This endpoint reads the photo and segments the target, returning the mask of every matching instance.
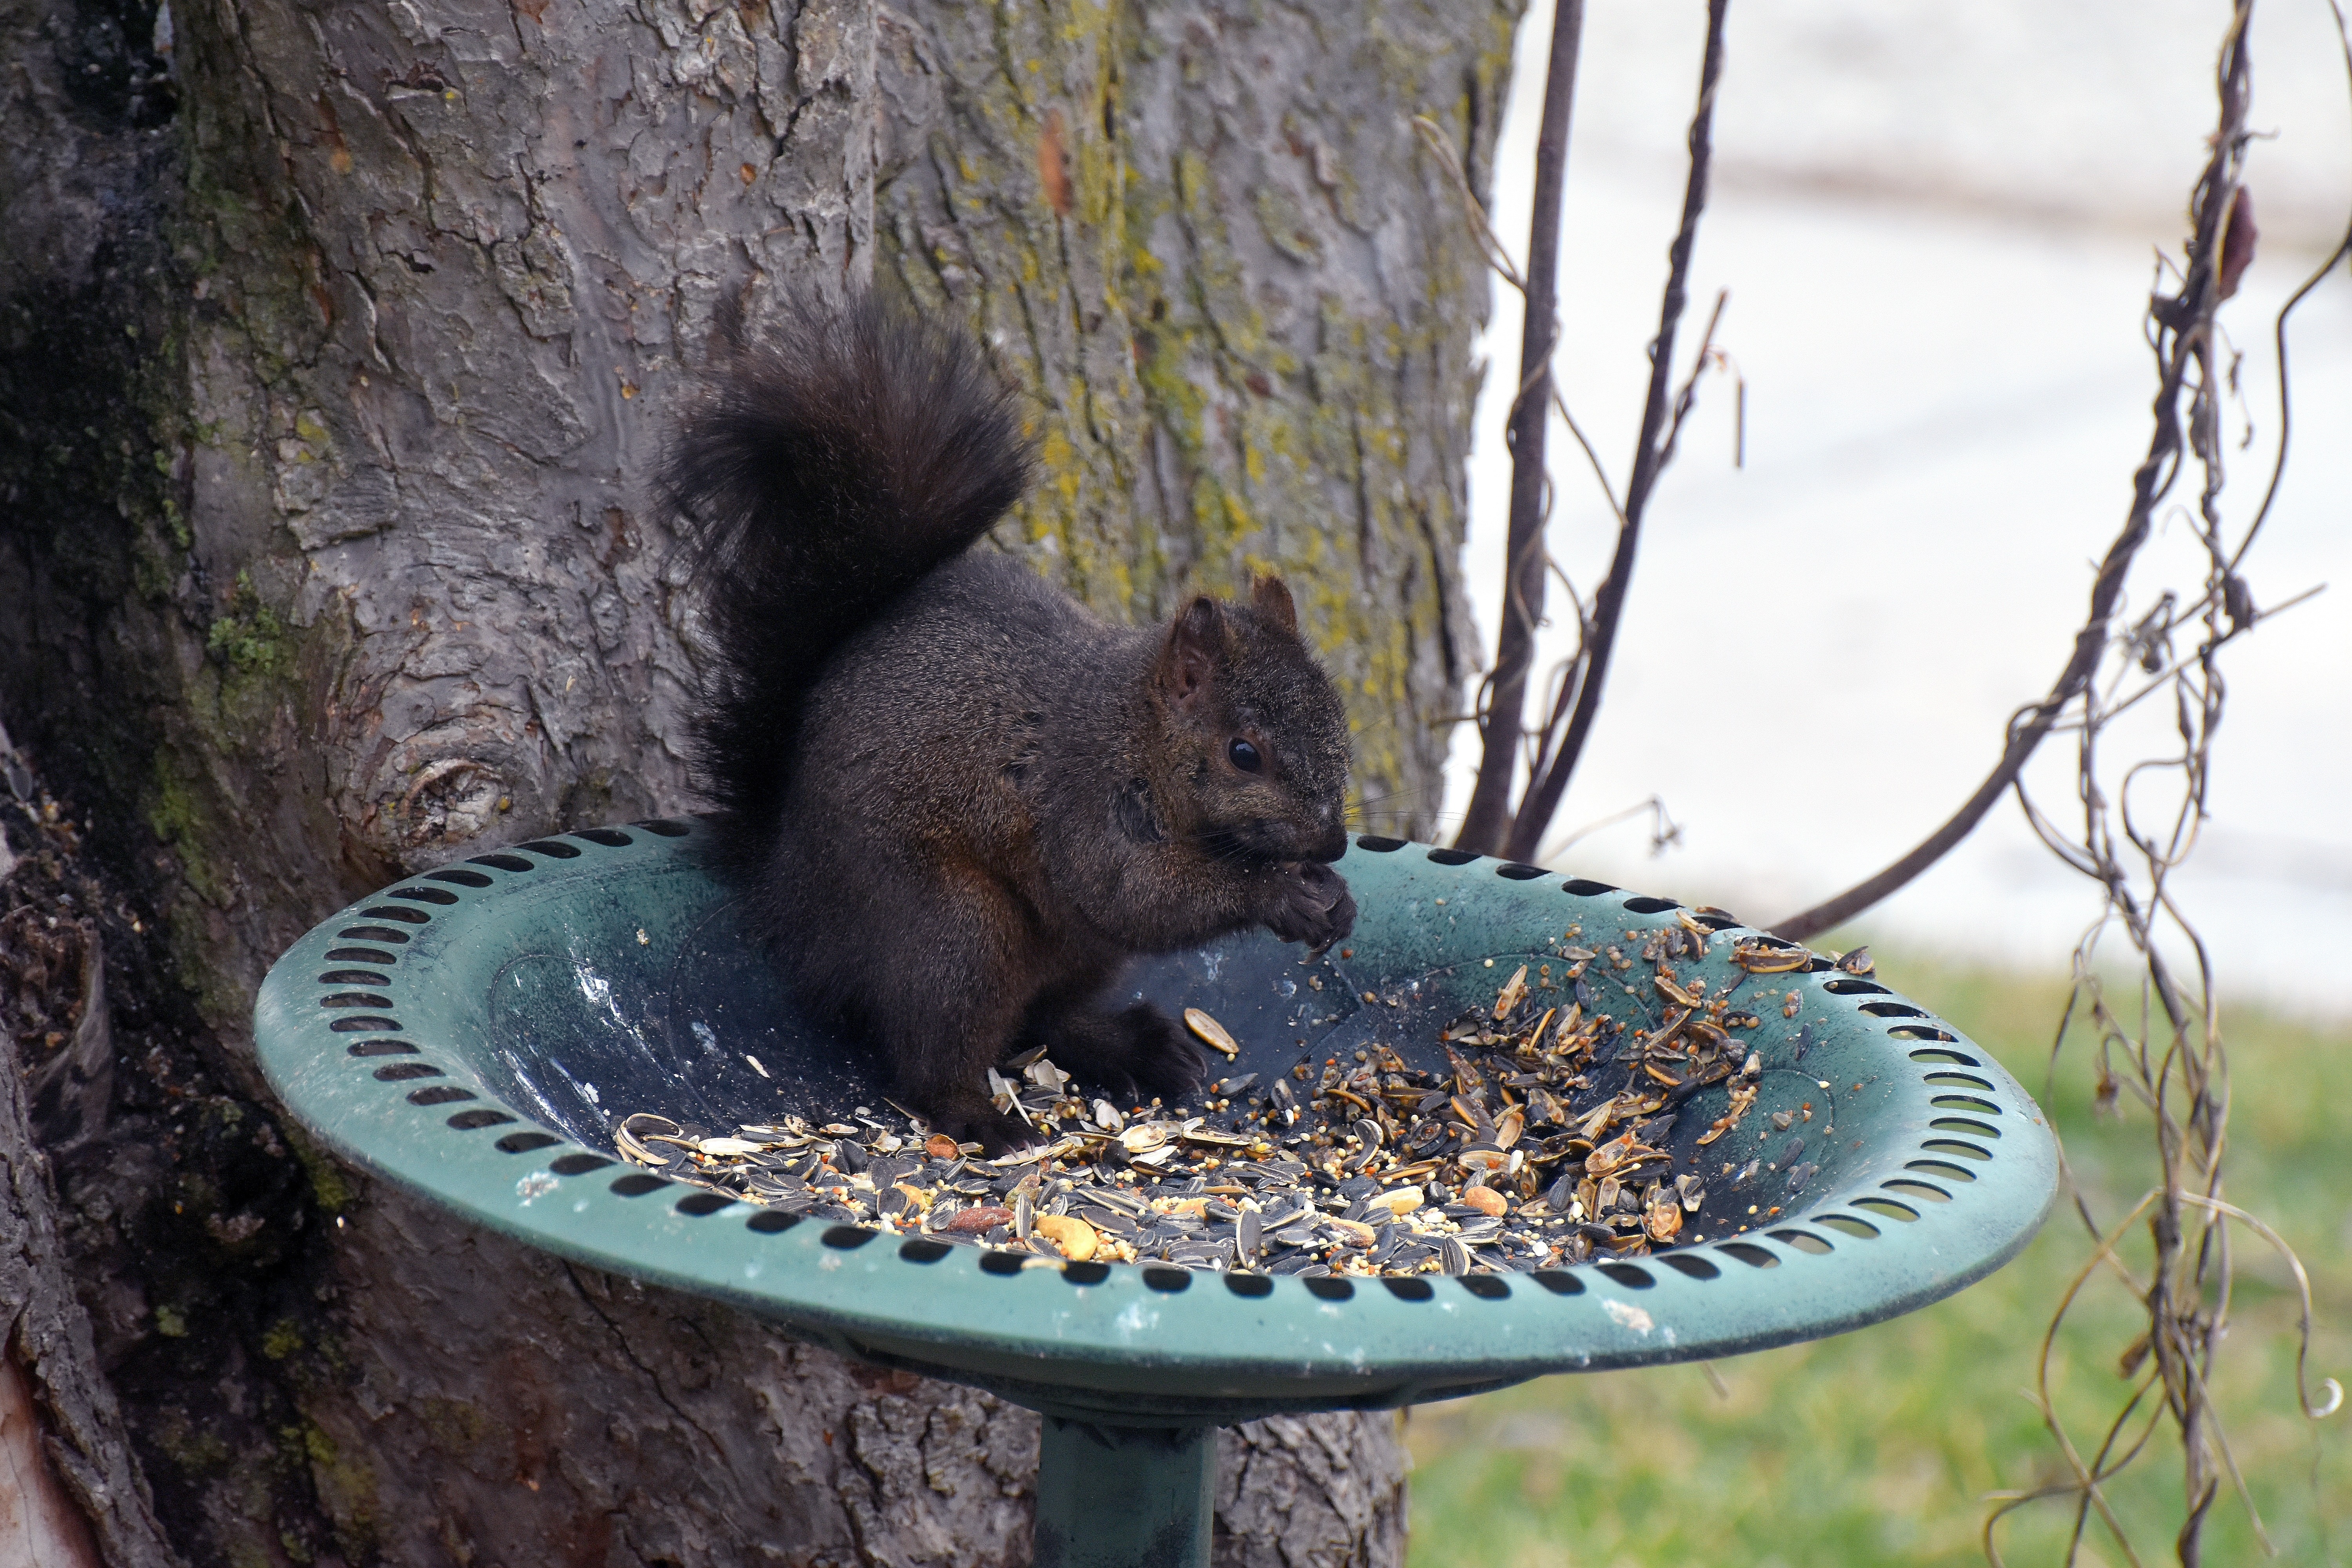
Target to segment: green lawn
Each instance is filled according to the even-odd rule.
[[[1622,1565],[1979,1563],[1988,1491],[2029,1487],[2063,1472],[2027,1392],[2048,1313],[2090,1251],[2082,1226],[2063,1205],[2028,1251],[1997,1276],[1924,1311],[1841,1338],[1717,1363],[1721,1394],[1698,1365],[1560,1378],[1412,1413],[1412,1568],[1619,1568]],[[2300,1251],[2318,1299],[2313,1376],[2352,1376],[2352,1024],[2293,1024],[2242,1013],[2224,1019],[2234,1077],[2231,1198],[2273,1222]],[[2295,1303],[2289,1275],[2254,1237],[2239,1232],[2239,1294],[2215,1388],[2233,1447],[2282,1563],[2352,1565],[2352,1409],[2315,1426],[2301,1417],[2293,1391]],[[1890,959],[1878,977],[1953,1020],[2040,1095],[2062,985]],[[2111,1279],[2089,1289],[2060,1338],[2061,1402],[2080,1444],[2095,1444],[2126,1390],[2115,1363],[2145,1319]],[[2086,1064],[2070,1043],[2054,1106],[2058,1128],[2103,1216],[2114,1216],[2148,1185],[2153,1166],[2145,1112],[2094,1120]],[[2180,1450],[2167,1432],[2111,1489],[2144,1563],[2168,1563],[2180,1517]],[[2010,1515],[2000,1540],[2011,1564],[2056,1563],[2072,1516],[2063,1501]],[[2226,1490],[2205,1533],[2209,1564],[2263,1561],[2243,1507]],[[2083,1563],[2126,1562],[2094,1521]]]

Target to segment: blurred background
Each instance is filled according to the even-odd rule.
[[[1731,292],[1718,338],[1747,383],[1745,468],[1736,468],[1734,380],[1712,375],[1651,508],[1606,698],[1544,862],[1770,923],[1874,872],[1940,824],[1993,765],[2007,716],[2056,678],[2148,442],[2155,373],[2140,321],[2159,249],[2178,258],[2214,110],[2213,59],[2230,8],[2217,0],[1991,0],[1964,7],[1851,0],[1734,0],[1715,133],[1716,172],[1679,342],[1686,363],[1717,289]],[[2294,317],[2294,460],[2246,572],[2265,606],[2331,579],[2336,585],[2231,647],[2207,834],[2175,888],[2214,951],[2223,1000],[2352,1015],[2352,984],[2316,950],[2352,938],[2352,278],[2340,267]],[[1568,163],[1558,381],[1621,492],[1637,430],[1704,33],[1703,5],[1591,0]],[[2261,247],[2222,321],[2242,359],[2227,515],[2240,528],[2257,505],[2280,428],[2271,321],[2352,218],[2352,106],[2335,17],[2322,0],[2257,8],[2252,121],[2268,132],[2248,159]],[[2059,969],[2101,900],[2036,841],[2012,799],[1939,866],[1862,920],[1863,935],[2002,963]],[[1486,657],[1496,621],[1510,465],[1500,436],[1518,368],[1519,300],[1497,284],[1474,469],[1468,572]],[[1549,6],[1538,2],[1524,24],[1494,195],[1496,229],[1523,258]],[[1604,573],[1614,529],[1580,455],[1554,420],[1552,553],[1588,600]],[[2193,582],[2193,542],[2175,519],[2142,559],[2125,613],[2136,616],[2165,582]],[[2046,740],[2027,776],[2045,811],[2063,813],[2076,760],[2063,735]],[[1557,847],[1569,835],[1656,795],[1683,831],[1654,858],[1645,816]],[[1443,830],[1457,823],[1478,758],[1474,727],[1455,731]],[[1764,714],[1748,691],[1811,692],[1801,725]]]
[[[2213,61],[2231,8],[2221,0],[1732,0],[1714,167],[1678,356],[1687,363],[1718,288],[1731,291],[1718,339],[1747,384],[1745,468],[1735,468],[1734,378],[1712,375],[1651,509],[1605,701],[1543,863],[1772,923],[1874,872],[1939,826],[1996,762],[2005,718],[2056,678],[2148,443],[2156,374],[2141,321],[2159,251],[2178,258],[2214,110]],[[1556,1379],[1412,1413],[1413,1568],[1983,1563],[1988,1497],[2064,1474],[2032,1393],[2044,1328],[2092,1248],[2064,1208],[2018,1262],[1948,1301],[1857,1333],[1706,1366]],[[2246,571],[2261,605],[2333,585],[2231,647],[2205,836],[2173,889],[2211,948],[2233,1073],[2230,1196],[2274,1222],[2310,1266],[2317,1305],[2314,1377],[2352,1367],[2352,275],[2340,266],[2294,318],[2294,460]],[[2147,1113],[2095,1114],[2084,1040],[2045,1078],[2070,952],[2103,900],[2033,837],[2012,797],[1936,868],[1822,945],[1873,941],[1882,978],[1952,1019],[2046,1099],[2088,1205],[2111,1225],[2155,1174]],[[1590,0],[1568,166],[1559,383],[1622,491],[1637,429],[1706,20],[1699,0]],[[2225,513],[2236,531],[2258,506],[2281,430],[2272,320],[2352,218],[2352,109],[2337,20],[2324,0],[2263,0],[2252,33],[2258,257],[2221,320],[2242,361]],[[2352,1417],[2307,1423],[2295,1405],[2295,1281],[2281,1258],[2241,1235],[2231,1338],[2214,1372],[2215,1403],[2278,1562],[2352,1563]],[[2096,1279],[2049,1348],[2054,1407],[2090,1447],[2128,1394],[2117,1359],[2147,1319],[2128,1289]],[[1497,285],[1475,464],[1468,577],[1490,659],[1510,469],[1500,435],[1518,366],[1518,298]],[[1496,182],[1496,229],[1523,258],[1549,5],[1527,18]],[[1588,599],[1604,573],[1614,528],[1577,449],[1554,423],[1552,555]],[[2167,1423],[2108,1495],[2146,1563],[2170,1562],[2183,1509],[2180,1449]],[[2137,567],[2124,616],[2201,574],[2177,507]],[[2011,1563],[2065,1562],[2074,1510],[2053,1501],[2016,1515],[1999,1538]],[[2026,777],[2042,808],[2070,826],[2076,753],[2063,733],[2046,740]],[[2260,1561],[2255,1513],[2225,1490],[2205,1533],[2208,1562]],[[2111,732],[2116,757],[2163,754],[2171,714],[2157,703]],[[1457,824],[1478,759],[1474,728],[1456,731],[1440,837]],[[1657,796],[1681,833],[1654,855],[1647,813],[1565,839]],[[2075,1563],[2132,1562],[2094,1522]],[[1806,693],[1797,721],[1751,691]],[[1539,670],[1573,647],[1554,626]]]

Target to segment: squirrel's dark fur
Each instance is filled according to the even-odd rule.
[[[703,786],[719,811],[725,853],[806,1004],[877,1047],[907,1101],[947,1131],[1000,1148],[1026,1131],[990,1105],[984,1071],[1032,1044],[1100,1087],[1171,1100],[1200,1081],[1203,1058],[1168,1018],[1146,1005],[1111,1010],[1102,996],[1131,955],[1173,951],[1263,923],[1284,939],[1328,944],[1350,930],[1355,906],[1328,863],[1341,856],[1349,734],[1337,694],[1297,636],[1292,598],[1277,578],[1260,579],[1247,604],[1194,597],[1167,626],[1136,630],[1105,624],[1013,560],[971,547],[1024,491],[1030,460],[1013,405],[964,338],[920,326],[868,297],[838,312],[802,307],[764,340],[731,351],[687,418],[666,470],[667,491],[694,548],[712,655],[695,731]]]

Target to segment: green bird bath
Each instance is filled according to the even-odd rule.
[[[256,1007],[263,1068],[295,1115],[345,1157],[486,1226],[591,1266],[721,1299],[850,1357],[982,1387],[1043,1413],[1035,1561],[1068,1568],[1207,1563],[1216,1427],[1278,1412],[1391,1407],[1499,1387],[1538,1375],[1721,1357],[1855,1329],[1936,1300],[1995,1270],[2032,1237],[2056,1193],[2055,1143],[2034,1103],[1986,1053],[1882,985],[1828,964],[1755,977],[1740,993],[1764,1022],[1746,1037],[1762,1060],[1757,1105],[1701,1167],[1808,1102],[1811,1180],[1794,1194],[1762,1185],[1749,1228],[1651,1257],[1530,1273],[1349,1279],[1042,1260],[792,1216],[667,1181],[617,1161],[612,1126],[649,1110],[716,1129],[883,1104],[884,1082],[866,1056],[803,1022],[739,919],[736,897],[704,864],[709,832],[693,821],[653,821],[538,839],[410,878],[322,922],[272,967]],[[1524,866],[1367,837],[1340,863],[1361,912],[1346,951],[1311,959],[1260,932],[1139,966],[1131,988],[1171,1009],[1200,1005],[1225,1024],[1263,1083],[1297,1064],[1376,1043],[1433,1054],[1438,1025],[1484,1003],[1518,963],[1552,963],[1571,924],[1595,950],[1675,921],[1677,905]],[[1595,1007],[1635,1025],[1662,1012],[1645,964],[1620,972],[1596,961],[1586,976]],[[1684,976],[1716,986],[1738,977],[1729,949],[1763,936],[1711,913],[1699,920],[1725,934]],[[1678,1169],[1728,1097],[1719,1086],[1688,1101],[1673,1141]]]

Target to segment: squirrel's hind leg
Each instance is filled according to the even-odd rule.
[[[1205,1064],[1201,1053],[1169,1017],[1149,1003],[1137,1003],[1115,1013],[1089,1001],[1042,1007],[1033,1016],[1027,1036],[1045,1047],[1055,1064],[1101,1091],[1135,1105],[1157,1099],[1171,1107],[1205,1079]]]
[[[1041,1142],[1041,1135],[1021,1118],[998,1111],[986,1090],[986,1071],[1008,1051],[1015,1016],[1011,1009],[985,1005],[995,998],[939,997],[868,1009],[904,1103],[926,1115],[935,1130],[963,1142],[978,1142],[991,1158]],[[958,1003],[982,1002],[980,1007],[958,1006]]]
[[[906,1104],[924,1113],[935,1130],[963,1142],[978,1142],[992,1158],[1043,1141],[1026,1121],[997,1110],[986,1089],[986,1071],[1008,1051],[1017,1014],[991,996],[969,996],[909,999],[877,1020],[881,1042]]]
[[[803,975],[867,1039],[892,1076],[896,1099],[960,1142],[978,1142],[992,1157],[1043,1141],[1017,1114],[1000,1113],[987,1092],[986,1073],[1010,1054],[1027,1002],[1023,956],[1012,938],[1018,922],[976,889],[927,886],[890,875],[886,860],[874,864],[855,889],[840,888],[824,908],[828,919],[808,921],[800,928],[798,959]]]

